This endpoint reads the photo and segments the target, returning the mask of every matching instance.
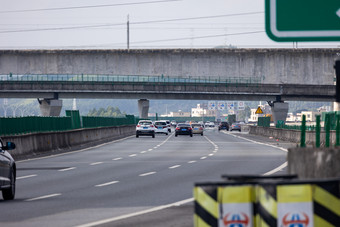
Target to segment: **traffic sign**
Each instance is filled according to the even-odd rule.
[[[218,110],[224,110],[225,108],[225,102],[223,101],[219,101],[218,104]]]
[[[208,104],[208,109],[211,110],[215,110],[216,108],[216,102],[214,101],[209,101]]]
[[[281,42],[314,41],[340,41],[340,1],[338,0],[291,0],[265,0],[265,9],[266,31],[267,34],[272,40]]]
[[[256,114],[263,114],[263,112],[261,108],[259,107],[258,107],[255,113]]]

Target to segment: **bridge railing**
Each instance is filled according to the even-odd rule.
[[[184,77],[178,77],[159,75],[160,76],[142,75],[91,75],[87,74],[71,75],[45,74],[16,75],[11,73],[6,75],[0,75],[0,81],[37,82],[100,82],[111,82],[109,83],[116,82],[143,83],[176,83],[199,84],[257,84],[261,83],[261,77],[227,77],[223,76],[191,77],[190,76]]]

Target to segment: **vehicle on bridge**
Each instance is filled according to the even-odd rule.
[[[2,191],[2,195],[4,200],[13,200],[15,196],[16,174],[16,165],[14,160],[7,150],[11,150],[15,149],[15,144],[11,142],[4,143],[0,138],[0,190]]]
[[[140,135],[152,136],[152,138],[155,138],[155,128],[152,122],[153,121],[147,120],[140,120],[137,125],[136,128],[136,135],[137,139]]]
[[[166,121],[155,121],[154,124],[155,129],[155,133],[162,133],[168,135],[169,129],[167,124]]]
[[[179,135],[190,135],[191,138],[193,135],[192,128],[190,124],[183,123],[179,123],[176,128],[175,131],[175,137],[177,137]]]

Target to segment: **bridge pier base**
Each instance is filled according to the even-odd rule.
[[[272,113],[273,117],[274,124],[276,125],[278,121],[282,121],[286,122],[286,120],[288,112],[289,104],[282,101],[278,102],[276,102],[270,103]]]
[[[145,99],[141,99],[139,100],[138,101],[138,106],[139,114],[139,118],[143,118],[144,119],[148,118],[149,106],[149,100]]]
[[[42,116],[59,116],[62,108],[62,100],[54,99],[45,99],[39,100],[38,98],[38,101],[40,105],[40,111]]]

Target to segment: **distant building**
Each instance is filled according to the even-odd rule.
[[[177,112],[169,112],[171,113],[167,116],[170,117],[191,117],[191,113],[189,112],[185,112],[179,111]]]
[[[319,112],[307,111],[302,111],[301,114],[301,116],[304,115],[306,116],[306,121],[314,122],[316,119],[316,117],[314,117],[318,114],[319,116],[320,114]],[[302,117],[301,118],[302,120]]]
[[[212,117],[216,116],[216,110],[211,110],[204,108],[201,107],[201,104],[197,104],[197,107],[191,109],[191,113],[192,117],[204,117],[202,116],[208,117]]]

